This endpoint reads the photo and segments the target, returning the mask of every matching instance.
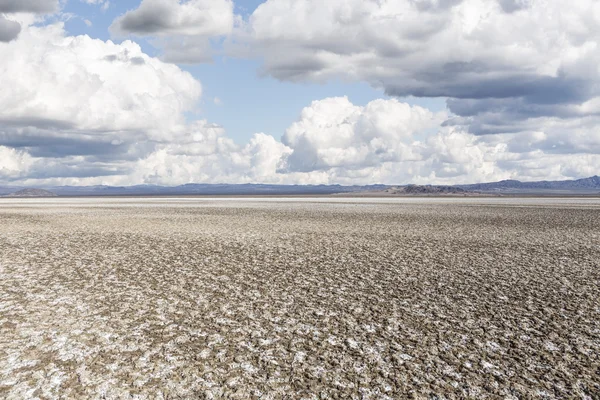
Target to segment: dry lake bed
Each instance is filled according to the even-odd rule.
[[[174,198],[130,199],[58,199],[46,200],[0,199],[0,398],[7,399],[205,399],[461,399],[600,398],[600,199],[512,199],[496,198],[436,199],[398,198],[372,199],[315,198],[243,199]]]

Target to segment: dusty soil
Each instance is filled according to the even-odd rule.
[[[433,399],[600,398],[600,201],[557,200],[553,202],[512,199],[493,204],[481,200],[427,201],[285,200],[87,200],[0,200],[0,398],[102,398],[363,399],[414,398]]]

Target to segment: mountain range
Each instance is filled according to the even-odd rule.
[[[497,182],[457,185],[451,186],[425,185],[372,185],[356,186],[328,185],[282,185],[260,184],[188,184],[177,186],[140,185],[128,186],[44,186],[36,188],[61,196],[154,196],[205,195],[314,195],[376,193],[386,194],[415,195],[424,193],[439,194],[473,193],[507,195],[600,195],[600,176],[574,180],[522,182],[517,180],[505,180]],[[11,186],[0,186],[0,196],[4,196],[28,189],[34,189],[29,187]]]
[[[596,175],[588,178],[574,180],[554,181],[545,181],[523,182],[516,180],[505,180],[497,182],[461,185],[456,186],[469,191],[474,191],[492,193],[503,193],[507,194],[514,193],[551,193],[555,192],[592,193],[600,193],[600,177]]]

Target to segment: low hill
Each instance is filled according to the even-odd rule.
[[[29,188],[27,189],[23,189],[5,196],[5,197],[20,198],[24,198],[45,197],[54,197],[58,196],[54,193],[46,190],[40,189],[35,189]]]
[[[386,190],[385,192],[390,194],[397,195],[466,195],[472,193],[462,188],[452,186],[434,185],[406,185],[408,186],[397,187],[391,188]]]
[[[505,180],[497,182],[461,185],[455,186],[468,190],[485,192],[490,193],[504,193],[508,194],[513,193],[530,193],[534,194],[538,193],[557,194],[563,193],[584,194],[600,193],[600,176],[592,176],[592,177],[574,180],[556,181],[542,181],[524,182],[516,180]]]
[[[193,196],[201,195],[206,196],[218,195],[235,196],[239,195],[262,196],[270,196],[285,195],[289,196],[318,195],[384,196],[395,195],[513,195],[600,195],[600,176],[574,180],[523,182],[516,180],[505,180],[497,182],[471,184],[447,185],[386,185],[380,184],[347,186],[334,184],[328,185],[290,185],[268,184],[188,184],[177,186],[142,185],[128,186],[47,186],[46,190],[36,189],[23,189],[13,186],[0,186],[0,196],[8,194],[12,197],[37,197],[72,196]]]

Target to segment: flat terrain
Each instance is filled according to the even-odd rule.
[[[59,199],[0,199],[0,398],[104,398],[361,399],[414,398],[433,399],[600,398],[600,199],[389,199]]]

